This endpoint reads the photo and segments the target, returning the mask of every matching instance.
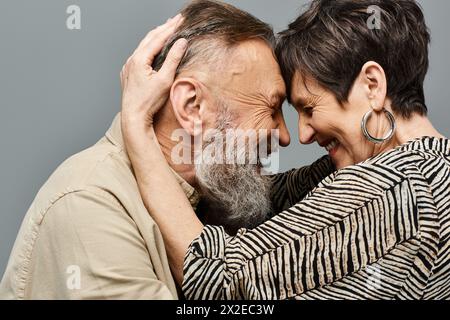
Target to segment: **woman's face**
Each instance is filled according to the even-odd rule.
[[[361,120],[365,113],[370,110],[370,103],[380,103],[380,94],[384,93],[372,84],[370,79],[357,79],[349,95],[348,101],[340,104],[332,93],[321,86],[315,81],[310,79],[305,79],[297,72],[293,78],[291,100],[299,115],[299,135],[300,143],[305,144],[316,142],[328,152],[337,169],[358,163],[372,157],[376,152],[376,146],[365,139],[361,129]],[[370,132],[376,135],[380,132],[386,132],[390,129],[381,122],[378,116],[373,115],[369,121],[368,127]],[[372,93],[374,100],[370,100]]]

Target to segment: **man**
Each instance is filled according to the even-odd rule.
[[[178,297],[176,287],[170,271],[162,237],[157,226],[144,207],[123,141],[119,116],[117,116],[108,132],[97,144],[65,161],[53,174],[39,192],[25,217],[12,252],[5,274],[0,285],[0,298],[15,299],[173,299]],[[166,48],[154,64],[155,69],[164,72],[163,60],[170,62],[174,59],[169,50],[178,38],[187,38],[189,47],[177,71],[177,78],[171,89],[170,98],[155,119],[155,131],[164,154],[194,208],[198,204],[200,192],[223,212],[229,205],[244,207],[242,214],[233,218],[232,224],[246,224],[245,213],[252,217],[252,225],[263,219],[269,209],[266,180],[255,174],[255,167],[223,170],[214,165],[203,167],[194,163],[173,163],[172,151],[177,142],[171,139],[173,131],[182,129],[195,139],[195,123],[201,123],[203,129],[216,128],[224,129],[231,123],[245,129],[278,129],[281,145],[289,145],[289,136],[281,111],[285,88],[273,51],[274,36],[270,27],[252,16],[231,6],[211,1],[195,1],[182,11],[183,19],[179,16],[151,33],[140,45],[130,61],[138,61],[141,52],[147,48],[148,40],[168,42]],[[237,178],[239,183],[223,182],[229,176]],[[176,29],[175,35],[169,38]]]

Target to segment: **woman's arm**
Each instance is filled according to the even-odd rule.
[[[335,167],[332,162],[329,156],[324,156],[310,165],[295,169],[282,173],[271,176],[272,185],[270,195],[273,210],[273,214],[277,214],[286,209],[294,205],[300,201],[322,181],[326,177],[335,171]]]
[[[329,176],[309,195],[302,201],[252,230],[241,229],[235,237],[228,236],[221,227],[206,226],[200,236],[190,246],[185,259],[183,293],[187,299],[240,299],[253,300],[301,298],[306,299],[389,299],[402,294],[402,290],[409,291],[410,272],[421,269],[420,277],[411,281],[425,284],[433,265],[432,255],[421,251],[416,199],[412,185],[400,172],[396,173],[391,168],[378,165],[343,169]]]
[[[164,239],[171,268],[177,282],[181,284],[183,278],[182,273],[183,259],[189,245],[202,231],[203,226],[197,218],[185,195],[168,166],[164,157],[161,152],[152,127],[153,117],[166,101],[175,76],[176,70],[186,50],[187,42],[183,39],[178,40],[171,49],[164,64],[158,72],[154,71],[151,66],[154,59],[182,21],[182,16],[178,15],[164,25],[152,30],[140,44],[124,66],[121,73],[122,91],[122,112],[121,116],[124,139],[128,155],[131,161],[144,203],[146,207],[161,230]]]
[[[184,258],[191,242],[201,234],[203,225],[197,217],[183,191],[173,174],[170,170],[166,160],[159,149],[159,145],[153,134],[146,148],[139,151],[139,155],[129,157],[133,159],[133,166],[140,191],[143,201],[147,209],[158,226],[163,236],[171,269],[177,283],[181,285],[183,278],[183,266]]]

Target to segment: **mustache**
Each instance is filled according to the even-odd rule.
[[[208,164],[251,164],[259,166],[262,166],[262,161],[270,158],[271,154],[275,151],[277,151],[279,146],[264,134],[263,137],[254,135],[249,136],[252,132],[248,135],[245,133],[241,133],[235,134],[236,131],[228,129],[225,131],[217,131],[213,134],[206,135],[202,141],[202,147],[196,155],[198,161],[202,161]]]

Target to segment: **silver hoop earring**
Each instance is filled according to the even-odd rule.
[[[392,113],[385,109],[383,109],[383,110],[387,117],[390,123],[390,129],[386,136],[382,138],[377,138],[372,136],[368,131],[367,126],[367,122],[373,112],[373,110],[369,110],[363,117],[361,123],[361,128],[363,133],[367,140],[371,142],[376,144],[380,144],[391,139],[393,136],[396,129],[396,124],[395,119]]]

